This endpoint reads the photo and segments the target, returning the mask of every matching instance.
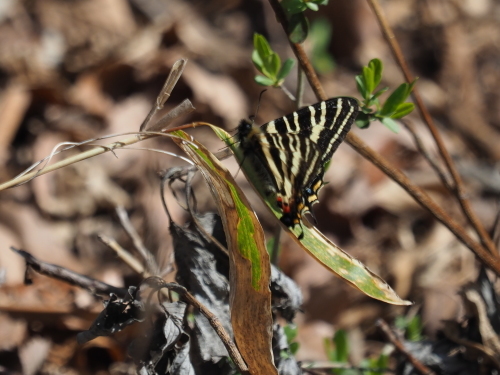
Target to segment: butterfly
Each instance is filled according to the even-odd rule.
[[[346,136],[359,111],[359,105],[356,99],[348,97],[336,97],[302,108],[297,111],[267,123],[259,127],[246,120],[241,121],[237,129],[236,138],[243,155],[242,162],[248,162],[260,180],[261,187],[266,197],[275,195],[277,206],[282,210],[281,222],[290,228],[300,224],[302,231],[298,239],[303,239],[302,216],[306,213],[311,213],[312,206],[318,202],[318,192],[324,185],[323,179],[325,167],[340,144]]]

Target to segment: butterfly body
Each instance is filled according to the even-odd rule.
[[[258,127],[245,120],[240,122],[236,136],[243,154],[243,162],[248,162],[258,175],[266,196],[275,195],[277,205],[282,211],[281,221],[285,226],[292,227],[301,223],[303,214],[311,211],[312,205],[318,202],[318,192],[324,186],[323,177],[326,164],[347,134],[359,110],[359,106],[356,99],[345,97],[339,97],[320,102],[306,107]]]

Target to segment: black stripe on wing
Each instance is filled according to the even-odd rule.
[[[246,121],[242,121],[238,127],[237,137],[245,158],[261,176],[266,192],[276,194],[277,203],[283,213],[281,220],[284,224],[290,227],[301,224],[302,216],[305,212],[310,212],[312,205],[318,201],[318,193],[323,185],[324,167],[347,134],[359,111],[359,106],[356,99],[345,97],[340,97],[317,103],[265,124],[259,128]]]

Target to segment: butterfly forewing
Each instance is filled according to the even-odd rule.
[[[356,99],[348,97],[342,97],[338,98],[334,98],[302,108],[297,111],[265,124],[261,126],[262,131],[268,133],[278,133],[283,134],[298,133],[303,136],[309,138],[314,142],[318,144],[320,151],[324,153],[323,160],[326,163],[344,139],[348,132],[353,121],[358,113],[359,107]]]
[[[263,183],[268,185],[265,190],[276,194],[277,205],[284,211],[281,220],[284,224],[290,227],[301,223],[302,214],[309,211],[314,203],[318,201],[317,195],[323,184],[324,167],[347,134],[359,110],[358,102],[355,98],[341,97],[327,100],[304,108],[263,125],[259,128],[245,121],[240,122],[237,137],[244,156],[263,177]]]

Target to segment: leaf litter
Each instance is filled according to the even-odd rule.
[[[0,66],[3,78],[0,99],[0,121],[8,130],[0,132],[2,182],[10,179],[61,141],[77,142],[113,132],[137,129],[171,65],[165,61],[174,61],[187,50],[195,55],[197,74],[180,80],[164,110],[169,110],[194,92],[197,111],[185,120],[208,121],[234,129],[234,119],[248,115],[248,108],[255,108],[260,88],[252,83],[249,43],[251,32],[265,17],[257,7],[229,5],[222,11],[209,2],[202,7],[213,18],[209,20],[197,6],[189,3],[144,1],[84,2],[74,7],[54,1],[11,2],[0,21]],[[110,159],[92,159],[74,181],[70,172],[55,172],[22,187],[1,193],[0,210],[2,236],[7,242],[0,258],[3,284],[0,288],[0,332],[13,328],[0,355],[2,370],[48,372],[56,361],[59,370],[84,371],[99,361],[75,344],[76,332],[88,329],[102,310],[102,300],[94,296],[85,311],[75,310],[76,288],[43,276],[34,275],[31,287],[20,284],[24,272],[7,247],[22,247],[38,259],[57,264],[120,287],[140,284],[142,279],[124,266],[106,247],[95,240],[95,234],[104,231],[128,249],[134,246],[117,222],[113,205],[99,197],[112,195],[117,190],[85,191],[81,183],[104,171],[109,181],[120,189],[131,220],[146,244],[166,267],[174,253],[158,198],[155,173],[178,162],[132,151],[115,163]],[[412,352],[436,371],[479,373],[475,363],[485,363],[482,369],[494,368],[498,355],[495,342],[498,330],[495,282],[476,277],[478,272],[473,258],[438,223],[396,190],[377,169],[342,146],[325,178],[332,182],[323,189],[316,214],[321,231],[392,284],[402,297],[418,302],[427,338]],[[487,227],[494,228],[498,185],[493,178],[498,152],[495,141],[498,130],[498,70],[497,23],[492,20],[498,5],[488,1],[463,3],[450,10],[450,4],[424,4],[407,0],[386,7],[395,31],[420,79],[422,95],[442,125],[444,141],[460,163],[474,207]],[[382,340],[373,329],[374,315],[393,316],[403,311],[374,303],[319,268],[289,240],[283,239],[279,267],[302,284],[305,305],[295,292],[281,298],[283,285],[273,291],[273,305],[292,310],[279,314],[288,320],[302,306],[294,321],[300,326],[317,322],[327,326],[362,331],[364,346],[352,348],[354,357],[363,358],[377,351]],[[354,95],[353,74],[342,60],[361,65],[367,61],[348,52],[355,46],[358,56],[372,56],[374,47],[383,43],[367,10],[353,6],[343,21],[343,36],[358,29],[358,41],[346,47],[344,39],[331,42],[340,66],[332,77],[323,77],[329,94]],[[405,135],[395,137],[375,128],[358,134],[432,193],[440,204],[459,214],[445,191]],[[49,354],[42,365],[24,366],[16,353],[40,335],[54,351],[70,348],[59,363]],[[294,109],[278,92],[267,92],[258,115],[265,122]],[[168,329],[180,344],[173,350],[180,361],[164,364],[183,372],[193,340],[188,340],[172,326]],[[137,322],[111,338],[115,344],[99,347],[115,362],[112,349],[125,353],[135,328],[146,322]],[[179,233],[202,245],[208,241],[192,224]],[[387,86],[398,80],[398,72],[388,56],[381,56],[387,64]],[[155,352],[172,354],[164,332]],[[187,213],[170,203],[171,216],[182,223]],[[209,96],[207,85],[217,85],[217,77],[224,78],[220,94]],[[158,302],[158,327],[167,327],[167,317]],[[192,184],[201,206],[206,196],[199,184]],[[273,31],[273,44],[287,46],[284,37]],[[418,132],[425,146],[435,155],[431,139]],[[191,13],[204,24],[200,27],[182,18]],[[325,13],[329,19],[346,13],[344,8]],[[397,369],[414,372],[403,357]],[[442,319],[454,322],[446,336]],[[264,227],[272,233],[272,223],[262,215]],[[104,366],[104,371],[118,373],[119,366]],[[163,148],[176,152],[175,147],[155,140]],[[210,44],[200,45],[204,35],[210,35]],[[208,213],[202,214],[200,220],[216,220]],[[164,277],[171,283],[176,275],[169,274]],[[326,354],[318,350],[317,356],[326,360]],[[414,117],[417,132],[421,123]],[[473,289],[462,287],[472,281]],[[221,271],[213,278],[224,278]],[[306,91],[306,100],[314,101]]]

